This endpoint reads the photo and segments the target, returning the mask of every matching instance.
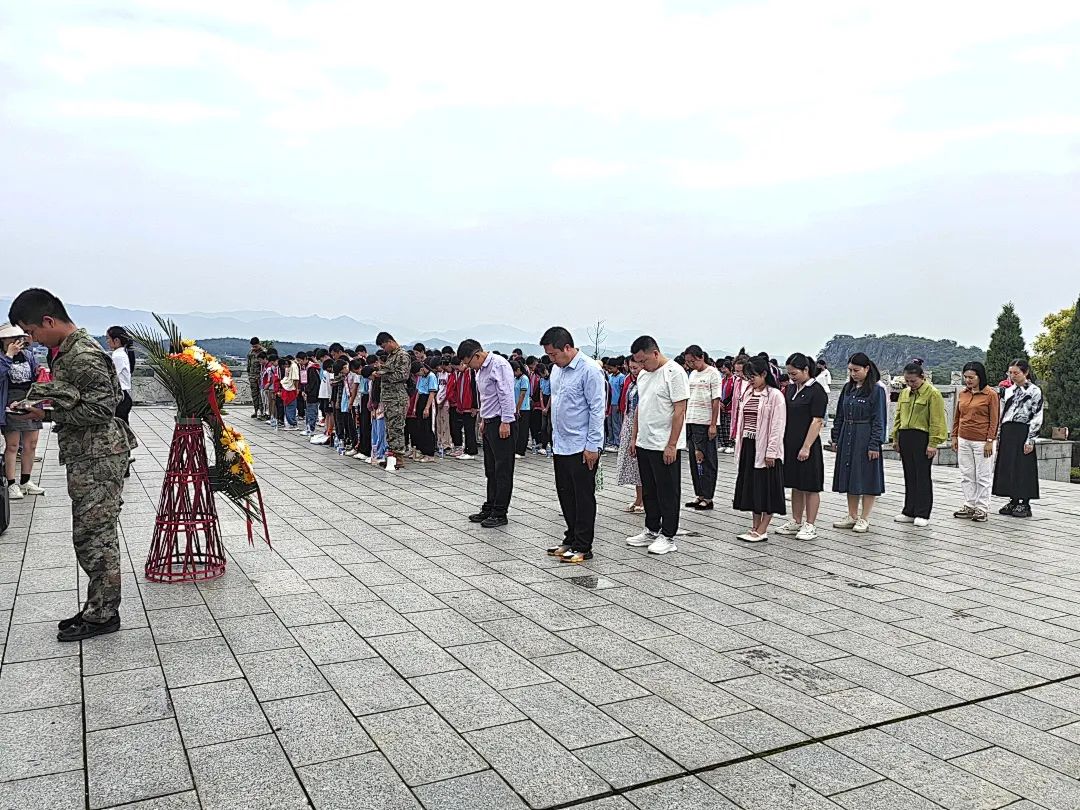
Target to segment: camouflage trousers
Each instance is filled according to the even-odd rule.
[[[248,378],[253,407],[256,412],[260,411],[262,399],[259,376],[255,376],[253,375]]]
[[[68,463],[66,467],[68,490],[72,503],[73,529],[73,543],[79,565],[89,578],[87,598],[83,608],[83,615],[89,621],[104,622],[113,618],[117,613],[121,600],[121,573],[117,527],[122,501],[123,478],[128,466],[128,454],[117,454],[104,457],[87,459]]]
[[[405,416],[408,405],[407,399],[382,399],[382,405],[384,410],[386,429],[387,443],[389,450],[402,457],[405,452],[405,436],[404,436],[406,416]]]

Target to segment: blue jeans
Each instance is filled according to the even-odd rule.
[[[295,400],[294,401],[285,405],[285,422],[292,427],[297,427],[297,406]]]
[[[305,420],[306,428],[309,433],[314,433],[317,427],[318,413],[318,406],[310,403],[305,410]]]
[[[616,410],[613,410],[608,416],[608,446],[619,446],[621,437],[621,433],[623,425],[624,415]]]

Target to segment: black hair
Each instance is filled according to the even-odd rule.
[[[921,359],[916,358],[904,366],[903,372],[905,375],[910,374],[914,374],[924,378],[927,376]]]
[[[538,362],[538,358],[530,354],[525,361],[526,366],[534,365]]]
[[[337,374],[344,370],[347,367],[348,363],[344,358],[339,358],[335,361],[333,361],[333,370],[335,374]]]
[[[386,359],[388,356],[388,352],[383,349],[379,349],[376,353],[376,357],[380,359]]]
[[[848,364],[853,365],[868,369],[866,378],[862,384],[857,386],[854,382],[849,380],[847,387],[849,391],[860,390],[865,396],[869,396],[873,393],[873,389],[881,379],[880,371],[874,362],[864,352],[858,352],[850,356]]]
[[[349,361],[349,368],[352,372],[360,369],[364,366],[364,361],[359,359],[353,359]]]
[[[519,361],[511,361],[510,363],[512,370],[516,375],[519,371],[524,374],[525,368],[523,364]]]
[[[457,356],[459,360],[466,361],[470,360],[473,356],[482,350],[481,344],[477,341],[473,339],[465,339],[459,345],[457,351]]]
[[[324,348],[321,348],[315,351],[315,356],[317,360],[322,360],[326,358],[329,354],[328,350]]]
[[[426,348],[424,344],[420,342],[418,342],[413,345],[412,349],[415,353],[415,351],[420,351],[426,353]]]
[[[374,372],[374,367],[370,365],[364,365],[361,370],[361,376],[366,379],[370,378]]]
[[[778,388],[778,382],[773,375],[771,366],[767,357],[757,356],[749,360],[748,364],[752,375],[762,375],[765,379],[767,387]]]
[[[520,355],[524,353],[523,352],[520,348],[515,348],[512,353],[515,353]]]
[[[815,365],[814,360],[811,356],[806,355],[802,353],[794,353],[787,358],[786,365],[805,372],[812,378],[815,376],[813,370]]]
[[[8,315],[8,319],[11,324],[22,324],[41,325],[45,316],[50,317],[55,320],[71,323],[71,319],[60,299],[46,290],[39,288],[32,288],[24,291],[17,296],[10,306]]]
[[[745,351],[741,351],[733,360],[733,365],[743,365],[745,370],[745,366],[749,363],[750,359],[745,353]]]
[[[705,358],[706,355],[703,349],[697,344],[692,344],[686,348],[683,354],[690,357],[697,358]]]
[[[441,356],[437,356],[428,361],[429,368],[436,369],[443,367],[446,363],[445,359]]]
[[[394,341],[393,336],[387,332],[383,331],[379,332],[375,339],[376,346],[382,347],[389,342]]]
[[[419,373],[423,365],[420,361],[414,360],[410,367],[410,373],[415,374]]]
[[[816,365],[824,369],[828,368],[827,362],[824,358],[820,357],[816,360]]]
[[[322,363],[322,370],[333,371],[334,361],[327,356]]]
[[[554,326],[547,329],[539,340],[539,345],[546,347],[551,346],[557,350],[562,351],[568,346],[574,347],[574,341],[571,334],[566,328],[559,326]]]
[[[271,349],[271,350],[267,352],[267,361],[276,361],[280,358],[276,350]]]
[[[973,361],[964,365],[962,372],[973,371],[978,377],[980,391],[988,386],[987,373],[984,364],[978,361]]]
[[[727,360],[724,360],[717,364],[718,369],[722,370],[725,369],[729,371],[733,371],[733,365],[731,361]]]
[[[257,359],[259,359],[263,360],[268,359],[268,353],[265,351],[261,351],[256,354]]]
[[[1034,382],[1036,379],[1034,372],[1032,371],[1029,362],[1022,358],[1017,358],[1009,363],[1009,367],[1016,367],[1026,375],[1030,381]]]
[[[340,352],[344,352],[344,348],[341,343],[335,342],[329,346],[329,353]]]
[[[640,352],[645,352],[660,351],[656,341],[653,337],[646,335],[642,335],[632,342],[630,349],[631,356]]]
[[[679,354],[673,359],[679,365],[685,365],[686,359],[685,354]]]
[[[360,344],[356,346],[355,351],[358,354],[362,352],[366,354],[368,350],[364,344]]]
[[[260,344],[261,342],[259,338],[257,337],[252,337],[250,340],[250,345],[255,346]]]
[[[298,351],[296,355],[296,360],[306,360],[308,356],[306,352],[302,351]]]
[[[132,346],[132,340],[130,336],[124,328],[120,326],[111,326],[106,332],[107,337],[119,342],[124,349],[128,359],[130,372],[134,370],[136,362],[135,352]]]

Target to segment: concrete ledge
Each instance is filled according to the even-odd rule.
[[[1040,479],[1069,483],[1073,446],[1074,442],[1068,441],[1046,440],[1041,439],[1036,442],[1035,450],[1038,461]],[[957,467],[957,457],[950,444],[940,445],[934,464],[940,466]],[[899,455],[889,443],[883,446],[884,459],[899,461]]]

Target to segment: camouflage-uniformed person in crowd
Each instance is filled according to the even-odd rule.
[[[76,641],[120,629],[121,575],[117,526],[121,508],[123,483],[130,451],[138,444],[126,423],[114,415],[122,396],[115,368],[111,358],[88,332],[72,323],[61,301],[43,289],[29,289],[20,294],[10,306],[9,317],[36,342],[59,350],[52,362],[52,382],[34,384],[20,407],[35,418],[53,422],[58,441],[60,464],[66,466],[68,490],[72,505],[72,538],[78,562],[89,579],[87,598],[80,613],[59,623],[58,641]],[[46,399],[51,408],[36,406]]]
[[[396,468],[401,470],[405,453],[405,438],[404,433],[408,398],[407,383],[410,376],[413,359],[388,332],[380,332],[376,339],[377,345],[388,353],[380,371],[381,388],[380,397],[385,416],[387,443],[390,455],[394,455]],[[385,462],[380,466],[386,466]]]
[[[251,418],[259,418],[262,414],[262,399],[260,383],[262,368],[258,355],[264,350],[258,337],[253,337],[250,342],[251,348],[247,357],[246,372],[250,389],[254,412]]]

